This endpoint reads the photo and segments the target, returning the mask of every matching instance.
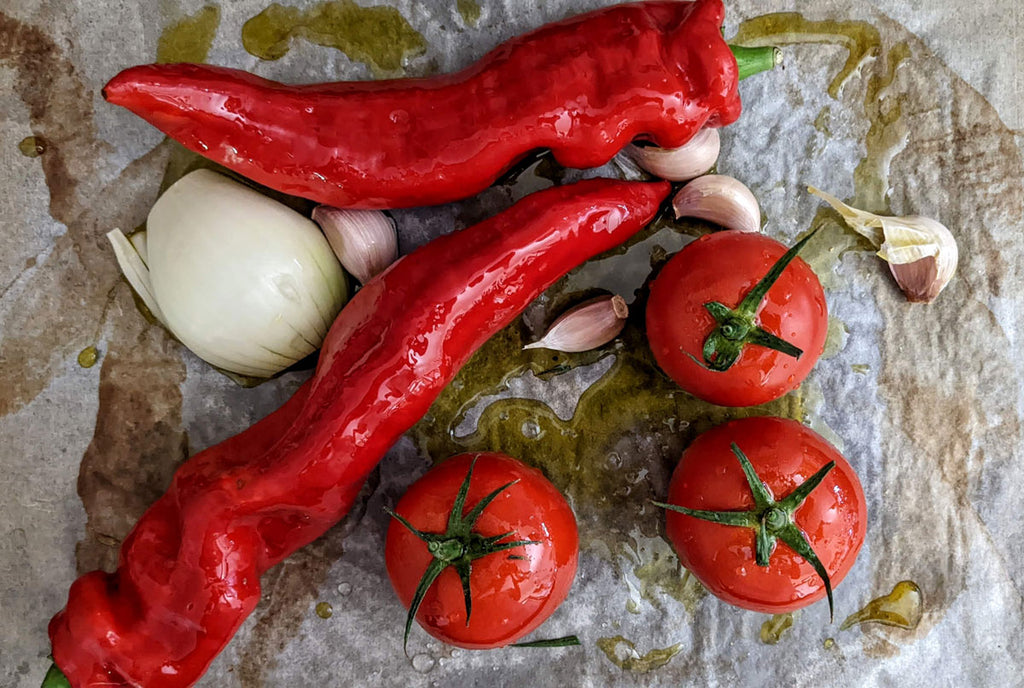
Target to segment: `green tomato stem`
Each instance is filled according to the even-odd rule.
[[[780,257],[734,309],[715,301],[705,303],[704,307],[717,324],[704,341],[702,349],[703,363],[694,359],[701,366],[716,372],[723,372],[731,368],[740,357],[745,346],[754,345],[768,348],[798,359],[804,354],[802,350],[778,336],[763,329],[758,322],[758,312],[768,292],[805,245],[819,231],[815,229]]]
[[[426,543],[433,558],[421,577],[410,606],[405,625],[403,648],[407,648],[408,640],[416,614],[428,590],[446,568],[452,567],[459,576],[463,591],[467,626],[469,625],[472,608],[470,581],[473,561],[486,556],[531,544],[541,544],[536,541],[521,540],[507,541],[512,532],[486,537],[474,531],[473,527],[488,505],[503,492],[519,481],[513,481],[501,486],[480,500],[469,512],[464,514],[465,503],[476,461],[474,458],[455,498],[450,512],[446,531],[442,533],[431,533],[418,530],[408,520],[386,507],[385,511],[418,538]],[[520,555],[510,555],[510,558],[522,559]]]
[[[826,591],[830,613],[830,620],[834,620],[834,605],[831,582],[827,571],[808,541],[806,536],[793,521],[793,514],[836,465],[834,461],[825,465],[784,498],[776,501],[767,486],[759,477],[748,458],[736,443],[731,443],[731,449],[741,465],[755,504],[754,509],[745,511],[708,511],[691,509],[683,506],[652,502],[657,506],[713,523],[752,529],[755,539],[755,559],[758,566],[766,567],[770,565],[770,558],[775,549],[776,541],[780,540],[808,562],[822,580]]]

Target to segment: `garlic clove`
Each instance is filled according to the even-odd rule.
[[[704,128],[679,148],[669,149],[652,146],[642,146],[634,144],[627,146],[626,152],[641,168],[658,177],[672,181],[686,181],[707,173],[716,164],[720,151],[720,136],[717,128]]]
[[[560,316],[539,341],[526,345],[524,349],[542,348],[571,353],[588,351],[607,343],[620,334],[624,327],[628,316],[628,307],[624,299],[618,295],[606,295],[581,303]]]
[[[759,204],[750,190],[743,184],[734,178],[724,175],[707,175],[695,178],[679,191],[673,200],[673,205],[677,218],[692,217],[709,221],[729,229],[747,232],[759,232],[761,228],[761,218]]]
[[[959,255],[957,243],[950,230],[936,220],[920,216],[895,217],[878,215],[851,207],[831,195],[809,186],[809,192],[820,197],[840,213],[848,225],[871,242],[878,251],[877,255],[889,264],[890,271],[909,301],[928,303],[935,299],[950,281],[957,268]]]
[[[311,217],[322,229],[340,262],[360,283],[365,284],[395,261],[398,257],[397,234],[393,221],[381,211],[344,209],[321,205],[314,209]]]

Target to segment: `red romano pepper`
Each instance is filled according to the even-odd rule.
[[[464,198],[483,190],[532,149],[549,149],[561,165],[582,168],[603,165],[635,137],[665,147],[680,147],[704,126],[726,126],[739,116],[738,78],[774,66],[777,50],[770,48],[730,49],[720,35],[724,12],[721,0],[672,1],[618,5],[558,22],[508,41],[462,72],[431,78],[289,86],[236,70],[200,65],[143,65],[122,71],[103,89],[106,100],[129,109],[192,150],[270,188],[338,207],[389,208],[432,205]]]
[[[470,355],[555,280],[581,262],[624,241],[652,218],[669,190],[668,183],[647,184],[594,180],[533,194],[500,215],[464,231],[444,236],[403,258],[365,286],[342,311],[327,335],[313,379],[284,407],[244,433],[193,457],[177,471],[168,492],[147,511],[123,544],[116,573],[88,573],[73,584],[66,608],[54,617],[49,628],[55,662],[74,688],[105,686],[183,687],[193,685],[260,600],[260,574],[319,536],[348,512],[366,477],[391,445],[422,416]]]

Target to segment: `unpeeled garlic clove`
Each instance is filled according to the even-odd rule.
[[[524,349],[544,348],[569,353],[584,352],[606,344],[620,334],[624,327],[628,316],[628,307],[624,299],[617,295],[605,295],[582,303],[571,309],[555,320],[542,339],[525,346]]]
[[[397,235],[393,221],[381,211],[344,209],[321,205],[314,209],[311,217],[322,229],[339,261],[360,283],[365,284],[398,258]]]
[[[949,229],[934,219],[921,216],[894,217],[877,215],[851,207],[831,195],[809,186],[809,192],[823,199],[837,211],[851,228],[868,239],[878,250],[877,255],[887,262],[892,274],[909,301],[927,303],[933,301],[951,279],[956,270],[959,256],[956,241]]]
[[[652,146],[629,145],[626,151],[639,167],[660,178],[672,181],[686,181],[702,175],[712,168],[717,161],[720,150],[720,136],[717,128],[704,128],[679,148],[669,149]]]
[[[679,191],[673,200],[673,206],[677,218],[692,217],[709,221],[729,229],[747,232],[760,232],[761,220],[759,204],[750,190],[735,178],[724,175],[706,175],[697,178],[687,184]]]

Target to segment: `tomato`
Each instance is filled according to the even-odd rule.
[[[811,491],[791,513],[775,523],[769,515],[767,532],[779,532],[793,523],[822,566],[833,587],[840,583],[854,563],[865,536],[867,513],[863,489],[852,467],[832,445],[814,431],[794,421],[764,416],[733,421],[700,435],[684,453],[673,474],[669,489],[668,504],[695,510],[719,512],[757,511],[753,492],[734,447],[743,454],[779,505],[800,486]],[[776,542],[766,541],[767,566],[758,565],[755,529],[712,522],[690,515],[668,511],[666,532],[682,563],[716,596],[736,606],[767,613],[780,613],[802,608],[832,593],[807,557],[797,554],[782,535]],[[812,477],[833,461],[835,465],[815,487],[811,487]]]
[[[758,233],[726,231],[705,235],[685,247],[666,264],[652,285],[646,315],[649,344],[660,367],[685,390],[709,402],[726,406],[747,406],[769,402],[796,388],[806,377],[823,350],[828,328],[827,306],[821,284],[808,264],[794,255],[804,243],[794,247],[793,258],[762,297],[750,300],[748,313],[740,306],[788,249],[783,244]],[[765,345],[775,345],[784,350],[789,343],[788,354]],[[716,351],[709,357],[708,345]],[[717,308],[718,318],[711,313]]]
[[[564,600],[574,579],[578,560],[578,534],[575,516],[563,496],[540,472],[500,453],[459,454],[435,467],[414,484],[399,501],[387,533],[385,558],[390,580],[401,602],[410,609],[418,586],[432,567],[440,572],[423,597],[414,618],[430,634],[446,643],[469,649],[485,649],[509,645],[537,628]],[[498,495],[484,507],[475,523],[449,527],[451,512],[467,514],[495,490]],[[467,564],[471,567],[468,576],[471,607],[467,626],[467,604],[459,570]],[[485,551],[484,538],[491,538],[496,551],[467,562],[465,553]],[[437,555],[431,553],[426,542],[407,526],[434,540]],[[469,482],[463,508],[459,509],[458,493],[465,482]],[[460,543],[457,537],[439,536],[461,529],[465,536]]]

